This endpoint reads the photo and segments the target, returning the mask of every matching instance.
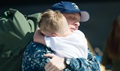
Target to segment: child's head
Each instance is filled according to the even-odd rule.
[[[54,36],[51,34],[56,34],[60,36],[62,36],[66,31],[67,33],[68,28],[69,30],[68,24],[65,18],[62,14],[63,13],[58,12],[60,11],[55,11],[48,9],[50,10],[45,11],[42,15],[39,23],[40,30],[44,35],[49,36]]]

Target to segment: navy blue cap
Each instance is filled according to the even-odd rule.
[[[77,12],[81,13],[81,17],[80,22],[84,22],[89,20],[89,13],[86,11],[81,11],[77,5],[75,3],[66,1],[62,1],[60,2],[59,2],[55,4],[50,8],[53,10],[57,10],[61,12],[62,13],[77,13]]]

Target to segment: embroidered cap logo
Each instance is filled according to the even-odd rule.
[[[74,3],[71,4],[76,8],[74,9],[78,9],[79,11],[79,7]]]

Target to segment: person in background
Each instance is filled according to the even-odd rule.
[[[102,62],[101,63],[106,67],[111,67],[111,70],[114,71],[119,71],[120,70],[119,66],[120,68],[120,16],[118,16],[113,22],[111,31],[106,42],[106,47],[103,53]]]
[[[53,54],[47,54],[49,53],[49,49],[48,52],[44,52],[47,53],[43,56],[45,57],[49,57],[51,59],[45,62],[48,63],[45,66],[45,70],[48,71],[58,71],[62,70],[67,71],[100,71],[100,66],[99,62],[96,58],[96,57],[92,55],[92,54],[88,49],[88,55],[87,59],[83,58],[79,57],[81,58],[66,58],[57,56]],[[84,11],[81,11],[76,4],[72,2],[62,1],[60,2],[55,4],[49,9],[56,10],[57,10],[61,12],[65,17],[68,23],[68,25],[71,31],[79,30],[78,29],[78,28],[80,24],[79,22],[85,22],[89,19],[89,15],[88,12]],[[41,51],[42,46],[43,47],[47,47],[39,43],[33,42],[32,42],[26,47],[28,48],[24,51],[27,52],[27,51],[31,53],[29,54],[31,57],[34,56],[35,53],[40,54],[39,51]],[[32,59],[35,66],[35,69],[40,68],[39,65],[39,59],[36,61],[35,61]],[[34,35],[34,39],[40,38],[39,37],[40,33],[39,35],[38,33]],[[40,55],[37,55],[39,56],[36,56],[38,59]],[[78,20],[79,19],[81,20]]]

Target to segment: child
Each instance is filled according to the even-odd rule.
[[[47,46],[52,49],[55,53],[57,55],[61,57],[70,58],[77,58],[79,57],[86,58],[87,60],[88,48],[86,39],[84,35],[81,31],[77,30],[72,32],[70,30],[67,22],[64,16],[58,11],[46,10],[48,11],[44,12],[39,23],[39,27],[40,29],[36,32],[41,33],[40,38],[33,41],[41,43]]]

